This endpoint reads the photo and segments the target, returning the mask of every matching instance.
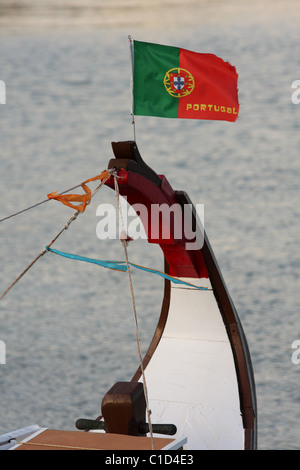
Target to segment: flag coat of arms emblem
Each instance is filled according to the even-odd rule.
[[[179,75],[174,75],[173,73],[172,80],[175,89],[178,91],[180,91],[183,87],[184,89],[184,77],[182,77]]]
[[[188,71],[178,67],[170,70],[166,72],[164,79],[164,83],[166,90],[171,96],[179,98],[185,96],[189,94],[193,91],[194,87],[194,79],[192,75]]]
[[[238,116],[239,108],[237,83],[238,77],[235,67],[213,54],[193,52],[185,49],[175,47],[137,41],[133,41],[133,114],[138,115],[174,118],[201,119],[235,121]]]

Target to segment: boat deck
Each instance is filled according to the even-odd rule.
[[[154,437],[152,444],[152,439],[148,437],[131,436],[118,434],[110,434],[99,432],[92,432],[70,431],[43,429],[21,441],[16,443],[10,450],[116,450],[174,450],[182,448],[186,440],[176,440],[169,438]]]

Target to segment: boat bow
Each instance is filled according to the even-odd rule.
[[[154,422],[173,422],[177,428],[177,437],[187,436],[189,449],[256,449],[256,399],[254,378],[248,344],[239,317],[229,294],[206,233],[197,216],[196,210],[185,192],[174,190],[164,176],[157,175],[143,160],[134,141],[112,143],[115,158],[109,161],[109,168],[117,169],[119,191],[135,209],[141,204],[148,210],[138,213],[144,226],[149,243],[159,244],[164,256],[166,272],[192,285],[179,286],[166,279],[164,296],[161,314],[156,330],[143,362],[146,376],[151,411]],[[167,211],[167,217],[162,216],[160,227],[154,224],[152,206],[176,208],[172,216]],[[179,238],[175,232],[178,223],[191,225],[186,232],[195,234],[192,248],[184,234]],[[141,371],[139,367],[131,381],[141,380]],[[114,188],[112,181],[108,180],[107,185]],[[193,286],[205,287],[200,290]]]

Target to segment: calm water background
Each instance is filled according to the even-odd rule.
[[[236,66],[239,74],[240,115],[237,123],[168,120],[142,117],[136,119],[137,143],[144,158],[158,173],[165,174],[174,188],[186,190],[194,203],[205,203],[205,227],[246,332],[252,356],[257,388],[259,449],[300,449],[300,366],[292,363],[292,341],[300,339],[299,320],[299,189],[300,107],[291,103],[292,81],[300,78],[299,39],[299,10],[297,1],[227,2],[187,1],[181,7],[181,2],[109,1],[69,2],[23,1],[13,8],[8,0],[0,3],[0,79],[5,81],[7,89],[6,103],[0,110],[1,218],[45,199],[48,192],[65,190],[102,171],[112,156],[110,141],[133,139],[130,111],[130,69],[127,37],[130,33],[135,39],[174,45],[197,51],[215,53]],[[6,343],[6,365],[0,365],[0,433],[35,423],[48,427],[73,429],[77,417],[97,417],[103,395],[117,380],[129,380],[136,369],[138,361],[135,333],[127,276],[46,254],[0,303],[0,339]],[[1,293],[53,238],[73,213],[71,209],[52,201],[0,224]],[[54,245],[58,249],[102,259],[124,259],[119,241],[100,241],[96,235],[96,208],[102,202],[115,202],[114,193],[105,187],[97,195],[85,214],[79,217]],[[134,281],[142,347],[145,352],[155,327],[162,299],[161,279],[138,272]],[[138,240],[129,246],[130,260],[162,269],[161,253],[157,247]]]

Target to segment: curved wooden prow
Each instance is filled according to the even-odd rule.
[[[236,310],[228,292],[220,270],[205,232],[198,220],[196,210],[184,191],[174,191],[164,176],[159,176],[142,160],[135,142],[129,141],[112,143],[115,158],[109,161],[109,168],[116,168],[120,177],[119,182],[120,194],[127,197],[129,205],[140,203],[147,207],[147,220],[143,220],[149,243],[159,243],[164,255],[166,268],[172,276],[204,283],[211,288],[211,293],[200,296],[191,289],[172,288],[172,295],[169,281],[165,281],[165,293],[161,315],[151,343],[144,359],[144,367],[155,383],[159,371],[161,390],[165,379],[168,388],[168,370],[158,371],[157,363],[163,364],[164,358],[162,350],[174,355],[168,361],[176,357],[179,370],[181,360],[192,345],[189,377],[186,371],[180,369],[181,379],[186,376],[187,386],[201,387],[198,393],[187,391],[188,399],[185,405],[183,395],[178,392],[180,412],[193,421],[195,413],[191,411],[194,405],[199,413],[199,427],[203,426],[201,411],[206,405],[205,400],[213,400],[206,409],[215,407],[215,411],[208,411],[209,426],[215,427],[215,434],[222,434],[218,437],[203,429],[203,438],[201,442],[201,429],[197,429],[191,440],[198,438],[200,447],[210,447],[215,439],[217,449],[228,439],[228,446],[235,446],[236,440],[236,448],[256,449],[256,401],[255,386],[251,360],[245,335]],[[168,225],[170,235],[166,237],[158,236],[154,237],[150,230],[152,225],[151,208],[153,204],[173,206],[178,205],[182,211],[173,217],[181,217],[185,224],[189,220],[191,232],[203,234],[202,238],[195,235],[196,248],[187,249],[187,241],[184,237],[176,238],[174,230],[176,219],[163,220],[162,224]],[[162,410],[173,407],[153,385],[152,399],[156,406]],[[203,391],[209,385],[217,388],[228,379],[228,386],[219,389],[213,397],[207,397]],[[214,350],[210,349],[212,343],[221,351],[220,366],[214,357]],[[220,422],[215,417],[215,413],[219,415],[223,414],[224,427],[223,436]],[[138,369],[132,380],[136,381],[140,379],[140,370]],[[191,359],[196,350],[199,358]],[[232,408],[240,408],[232,412],[230,400],[232,400]],[[183,293],[186,297],[186,302],[182,300]],[[243,432],[242,445],[239,439]],[[206,383],[205,367],[208,371]],[[175,370],[172,380],[177,378]],[[226,435],[232,433],[232,440]],[[225,378],[225,368],[229,371]],[[179,389],[179,382],[174,392]],[[231,420],[233,424],[224,423]],[[158,355],[160,362],[155,361]],[[108,181],[108,186],[114,186]],[[232,428],[236,428],[235,434]],[[172,303],[171,297],[175,299]],[[178,356],[181,346],[182,350]]]
[[[108,169],[116,166],[119,170],[122,168],[133,172],[141,175],[156,185],[160,187],[161,185],[161,180],[157,174],[146,164],[142,158],[135,142],[133,141],[126,141],[124,142],[113,142],[112,147],[115,157],[116,158],[109,161]]]

